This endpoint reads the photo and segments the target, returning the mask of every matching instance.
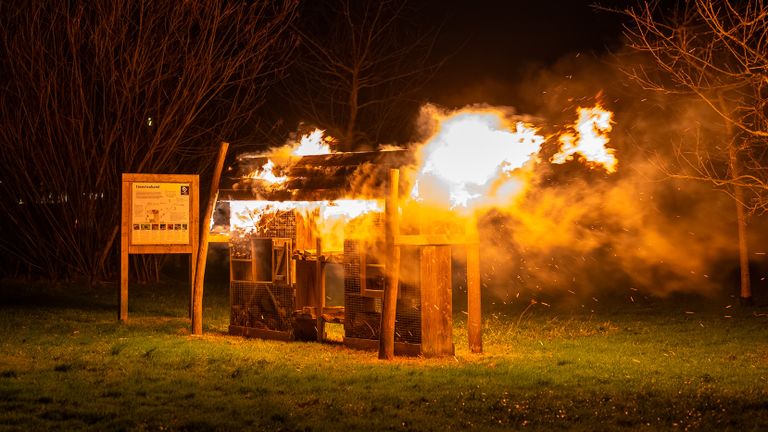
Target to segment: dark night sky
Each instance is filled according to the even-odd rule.
[[[451,56],[423,91],[428,100],[447,105],[456,105],[479,102],[514,103],[493,90],[521,79],[532,70],[546,69],[564,57],[578,54],[595,58],[621,47],[622,16],[616,13],[595,9],[594,4],[612,8],[622,8],[629,3],[620,0],[524,1],[481,0],[477,1],[457,0],[428,0],[424,9],[443,11],[443,21],[435,52],[436,57]],[[426,16],[421,19],[437,24],[432,17]]]

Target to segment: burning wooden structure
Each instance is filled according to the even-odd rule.
[[[412,163],[412,154],[403,150],[375,152],[337,153],[296,157],[278,169],[270,158],[260,155],[240,155],[234,165],[226,170],[218,201],[229,205],[230,216],[229,247],[230,253],[230,334],[286,340],[324,340],[326,322],[343,324],[345,345],[358,348],[378,349],[382,318],[387,315],[383,300],[391,270],[387,268],[387,247],[398,247],[402,258],[398,267],[399,283],[395,312],[395,351],[402,354],[437,356],[453,354],[451,288],[451,244],[465,242],[447,235],[426,235],[415,233],[386,237],[384,203],[387,191],[389,170]],[[343,267],[343,287],[338,291],[326,289],[326,267],[334,264]]]
[[[267,337],[324,339],[324,322],[343,323],[347,345],[380,348],[379,357],[390,358],[396,341],[401,350],[430,355],[452,354],[451,268],[451,246],[459,243],[467,248],[468,336],[470,352],[482,352],[478,231],[473,215],[487,208],[510,206],[524,189],[527,173],[543,160],[540,150],[546,139],[537,126],[494,107],[467,107],[453,112],[425,105],[419,122],[427,139],[412,154],[404,151],[345,153],[331,153],[319,130],[303,137],[295,146],[288,144],[267,156],[241,156],[219,195],[244,220],[231,220],[243,229],[233,231],[230,239],[232,255],[232,333]],[[599,105],[577,108],[578,120],[558,133],[559,150],[547,160],[559,164],[574,160],[614,173],[618,162],[613,149],[608,146],[613,114]],[[330,303],[323,272],[332,263],[344,265],[343,294]],[[400,200],[399,167],[407,167],[406,186],[408,199]],[[331,223],[332,214],[345,216]]]

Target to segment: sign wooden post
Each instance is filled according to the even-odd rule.
[[[129,254],[189,254],[193,257],[190,274],[191,286],[194,281],[199,232],[199,177],[195,175],[149,174],[124,173],[122,176],[121,257],[120,287],[118,317],[119,321],[127,321],[128,315]]]

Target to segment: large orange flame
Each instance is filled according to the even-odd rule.
[[[512,171],[523,167],[531,161],[537,160],[539,151],[546,138],[539,133],[539,128],[521,121],[509,121],[506,113],[502,109],[486,108],[466,108],[450,113],[441,112],[433,106],[427,106],[422,114],[431,116],[436,131],[423,145],[419,151],[420,161],[411,197],[424,203],[454,209],[508,204],[509,200],[522,189],[522,184],[511,175]],[[554,163],[561,163],[574,158],[576,154],[591,165],[598,166],[610,173],[616,171],[617,161],[613,149],[606,147],[612,127],[612,113],[598,104],[591,108],[578,108],[578,122],[557,136],[562,149],[550,160]]]
[[[532,172],[524,169],[539,161],[539,152],[546,139],[535,125],[512,118],[504,109],[488,107],[470,107],[449,113],[429,104],[422,111],[422,117],[431,125],[430,136],[417,150],[417,159],[410,197],[421,207],[455,214],[495,206],[508,206],[525,187],[525,176]],[[337,247],[347,224],[362,215],[382,211],[382,202],[375,200],[339,200],[307,202],[232,202],[231,228],[252,231],[263,216],[290,209],[309,216],[316,222],[316,232]],[[591,108],[578,108],[578,121],[564,131],[554,135],[562,148],[550,160],[554,163],[562,163],[576,157],[592,166],[600,167],[610,173],[615,171],[618,163],[613,149],[606,147],[609,141],[608,134],[612,128],[612,113],[597,105]],[[298,156],[330,153],[330,138],[323,138],[323,130],[316,129],[298,142],[284,146],[271,154],[266,164],[252,176],[278,186],[288,180],[286,176],[274,174],[277,166],[283,170]]]
[[[561,151],[554,155],[551,160],[554,163],[561,164],[574,158],[576,154],[581,155],[585,161],[603,168],[610,173],[615,172],[618,161],[614,150],[605,146],[609,141],[608,133],[612,130],[612,112],[606,110],[599,104],[590,108],[578,107],[579,119],[572,127],[573,131],[569,131],[560,135],[559,140],[562,146]]]
[[[328,154],[333,153],[329,145],[335,140],[329,136],[324,136],[324,130],[316,129],[310,133],[303,135],[298,142],[290,142],[283,146],[269,153],[270,157],[265,164],[258,169],[248,174],[247,177],[255,179],[259,179],[271,185],[280,185],[285,183],[288,179],[287,177],[278,175],[274,172],[278,165],[283,168],[290,165],[291,161],[298,157],[312,155]],[[277,165],[274,160],[278,161]]]

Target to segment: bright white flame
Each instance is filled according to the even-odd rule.
[[[254,230],[261,218],[267,214],[283,211],[297,211],[303,213],[319,213],[318,225],[329,222],[348,221],[368,213],[383,212],[382,202],[378,200],[361,200],[344,199],[331,201],[230,201],[230,226],[232,230],[239,229],[247,232]],[[322,231],[322,225],[318,228]]]
[[[502,113],[494,110],[474,110],[470,109],[461,111],[440,120],[439,130],[421,149],[422,164],[411,196],[420,200],[437,198],[442,190],[447,192],[451,207],[468,207],[472,201],[489,195],[497,178],[522,166],[535,157],[545,139],[538,134],[538,130],[522,122],[517,122],[512,130],[504,122]]]
[[[296,207],[293,202],[269,201],[230,201],[230,229],[235,230],[239,229],[248,232],[255,230],[256,226],[264,213],[292,210]]]
[[[326,154],[330,154],[331,150],[329,145],[323,137],[325,130],[316,129],[309,134],[303,135],[298,146],[291,151],[292,155],[297,156],[315,155]],[[332,138],[328,137],[328,141],[332,141]]]
[[[274,162],[270,159],[268,159],[267,163],[262,166],[260,170],[251,172],[248,176],[249,178],[260,179],[265,181],[271,184],[283,184],[288,180],[288,176],[279,176],[275,175],[273,171],[275,167]]]
[[[615,150],[605,146],[609,141],[608,133],[612,130],[612,112],[603,109],[600,105],[589,108],[578,108],[579,118],[577,123],[572,126],[575,132],[564,133],[558,138],[562,145],[561,151],[553,156],[551,162],[561,164],[574,158],[575,154],[580,154],[585,160],[600,166],[610,173],[615,172],[618,161],[614,154]]]
[[[368,213],[377,212],[384,212],[380,201],[376,200],[336,200],[328,202],[324,201],[321,210],[321,215],[325,218],[343,218],[353,219]]]

